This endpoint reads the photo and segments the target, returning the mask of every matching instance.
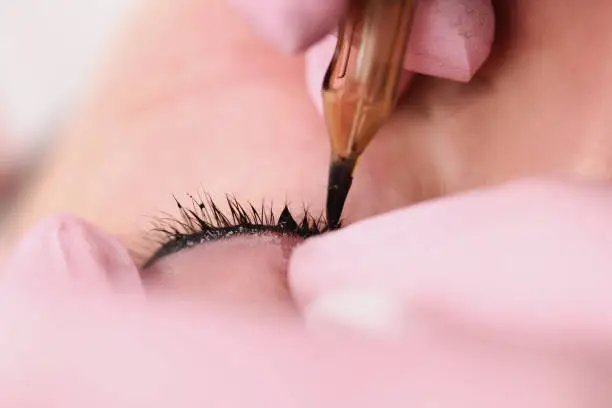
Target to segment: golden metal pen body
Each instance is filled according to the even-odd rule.
[[[398,89],[413,19],[415,0],[349,0],[348,10],[339,30],[337,47],[323,82],[322,94],[324,111],[331,143],[331,159],[327,206],[328,220],[331,226],[339,219],[352,181],[352,174],[359,157],[393,111],[398,100]]]

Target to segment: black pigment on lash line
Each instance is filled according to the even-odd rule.
[[[191,208],[185,207],[175,198],[180,215],[178,219],[166,218],[161,220],[162,225],[153,230],[162,234],[163,238],[160,246],[144,265],[144,269],[150,266],[161,258],[202,243],[224,239],[239,235],[257,235],[267,233],[305,238],[321,234],[327,231],[327,222],[323,216],[316,218],[312,217],[306,209],[297,222],[286,205],[277,219],[274,214],[272,208],[267,209],[262,205],[259,210],[250,204],[244,206],[237,201],[235,197],[227,196],[228,215],[221,211],[208,194],[204,199],[196,199],[190,196]]]

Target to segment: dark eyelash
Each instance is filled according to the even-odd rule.
[[[277,219],[271,207],[267,208],[264,204],[258,210],[250,202],[245,207],[232,196],[225,196],[228,209],[227,215],[217,206],[209,195],[205,195],[205,199],[199,199],[189,196],[191,203],[191,208],[186,207],[174,198],[179,211],[179,219],[169,216],[160,220],[157,227],[152,230],[162,235],[160,246],[144,265],[145,269],[161,258],[204,242],[220,240],[236,235],[254,235],[268,233],[306,238],[320,234],[328,230],[327,221],[323,216],[316,218],[312,217],[306,208],[297,222],[286,205]],[[335,229],[342,226],[338,225]]]

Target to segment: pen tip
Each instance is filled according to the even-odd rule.
[[[327,223],[330,230],[336,229],[339,227],[343,209],[352,183],[352,175],[357,160],[341,158],[342,159],[333,160],[330,166],[327,198],[326,207]]]

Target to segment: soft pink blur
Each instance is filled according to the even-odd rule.
[[[307,318],[313,323],[312,308],[322,302],[333,307],[320,311],[309,330],[296,320],[273,316],[256,321],[210,301],[195,312],[179,302],[142,301],[136,271],[119,242],[92,226],[66,216],[49,219],[31,232],[9,263],[0,291],[0,331],[5,334],[0,349],[0,405],[13,407],[64,406],[165,407],[169,406],[278,407],[383,407],[428,406],[575,408],[609,406],[612,400],[608,382],[609,374],[609,343],[609,273],[610,260],[603,249],[610,231],[605,221],[612,196],[606,188],[577,188],[547,183],[519,185],[446,200],[380,217],[306,243],[292,260],[291,279]],[[393,335],[367,325],[385,316],[393,303],[405,305]],[[577,339],[583,340],[573,353],[558,353],[558,344]],[[368,302],[356,302],[348,293],[371,295]],[[558,337],[540,335],[555,327]],[[568,212],[586,215],[577,219],[567,219]],[[130,279],[117,282],[118,271]],[[580,268],[588,260],[588,269]]]
[[[608,352],[612,337],[612,251],[612,189],[605,185],[575,185],[543,181],[528,181],[439,200],[386,214],[348,227],[341,231],[310,240],[295,250],[290,266],[289,276],[295,296],[306,311],[327,318],[326,313],[361,324],[372,320],[376,316],[388,325],[400,325],[399,331],[412,330],[423,316],[494,337],[534,345],[546,350],[554,349],[577,351]]]

